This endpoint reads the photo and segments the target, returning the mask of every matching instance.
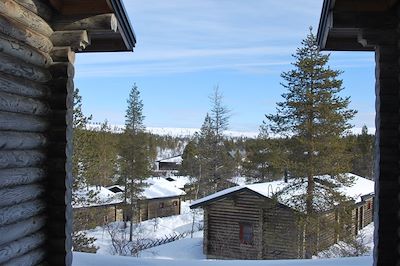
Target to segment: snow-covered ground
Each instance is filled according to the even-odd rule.
[[[205,260],[183,259],[179,260],[171,259],[153,259],[139,258],[105,255],[100,255],[85,253],[81,253],[75,252],[72,266],[107,266],[111,265],[126,266],[245,266],[243,265],[250,266],[336,266],[340,265],[347,266],[367,266],[372,265],[373,260],[371,256],[329,259],[307,260],[268,260],[270,261],[263,260],[253,261],[245,260],[247,261],[239,260]]]
[[[189,208],[189,202],[182,202],[181,210],[182,214],[173,216],[153,219],[141,222],[138,226],[134,227],[134,235],[144,239],[159,239],[171,235],[187,232],[191,230],[193,218],[193,212]],[[107,229],[107,228],[98,226],[94,229],[85,231],[89,237],[94,237],[97,239],[94,244],[95,246],[99,247],[97,254],[113,254],[112,250],[111,237]],[[203,215],[201,211],[196,211],[195,222],[195,232],[198,228],[203,222]],[[123,222],[116,222],[109,225],[113,228],[117,227],[123,229]],[[127,227],[124,231],[125,235],[129,236],[129,222]]]
[[[118,256],[112,256],[111,240],[107,230],[101,227],[92,230],[88,230],[88,235],[97,238],[95,245],[99,247],[97,254],[90,254],[74,252],[73,266],[80,266],[126,265],[133,266],[139,265],[152,266],[221,266],[285,266],[335,266],[339,265],[350,266],[365,266],[372,265],[373,233],[373,224],[370,224],[361,231],[359,236],[370,249],[366,256],[346,258],[337,258],[337,248],[341,243],[333,246],[325,252],[321,252],[318,259],[310,260],[265,260],[261,261],[221,260],[207,260],[202,251],[203,239],[203,231],[199,231],[193,234],[193,239],[189,236],[183,239],[159,246],[142,251],[139,255],[139,258]],[[193,217],[192,213],[188,207],[189,202],[182,202],[182,214],[174,216],[154,219],[142,222],[139,230],[135,233],[140,234],[144,233],[147,238],[152,239],[162,238],[163,236],[190,231]],[[201,212],[196,212],[196,224],[201,224],[203,218]],[[113,223],[114,226],[122,226],[122,223]],[[323,259],[323,257],[332,257],[329,259]],[[129,227],[125,231],[128,235]]]
[[[352,246],[346,243],[341,241],[338,243],[332,246],[328,249],[319,253],[318,256],[320,258],[335,258],[345,256],[349,256],[349,254],[353,254],[358,253],[363,249],[364,249],[362,253],[366,255],[372,256],[372,253],[374,245],[373,237],[374,231],[374,223],[371,223],[362,229],[357,236],[356,241]],[[358,246],[357,250],[355,249],[354,245]]]

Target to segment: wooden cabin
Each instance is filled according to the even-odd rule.
[[[155,173],[159,176],[165,176],[172,173],[177,173],[181,165],[182,161],[182,156],[180,155],[176,155],[178,156],[175,156],[156,161],[156,169]]]
[[[123,221],[123,208],[124,206],[122,202],[120,203],[112,203],[81,207],[77,207],[73,209],[74,215],[74,222],[73,220],[74,231],[78,231],[90,229],[94,228],[98,226],[103,226],[116,221]]]
[[[0,0],[0,199],[0,265],[34,265],[42,263],[48,265],[72,265],[72,218],[71,195],[72,180],[71,169],[72,142],[72,115],[74,83],[74,67],[75,53],[94,52],[133,51],[136,40],[121,0]]]
[[[193,202],[190,208],[202,207],[204,211],[204,233],[203,252],[209,259],[288,259],[305,258],[304,225],[302,211],[284,201],[285,204],[275,196],[289,184],[284,181],[271,182],[254,184],[229,188]],[[351,226],[352,232],[356,233],[354,227],[358,230],[372,222],[371,210],[365,210],[373,198],[374,185],[372,181],[356,176],[354,189],[349,191],[343,191],[354,199],[355,203],[348,219],[352,219]],[[343,220],[337,210],[324,210],[319,213],[315,228],[316,238],[313,242],[315,253],[325,249],[333,244],[342,237],[339,232],[339,223]],[[356,210],[362,210],[362,220],[360,215],[356,217]]]
[[[172,183],[160,177],[152,177],[145,180],[148,185],[141,194],[135,205],[139,207],[139,214],[137,218],[138,222],[154,218],[178,215],[181,213],[181,202],[182,198],[186,193],[182,190],[178,188]],[[129,217],[126,218],[129,220]]]

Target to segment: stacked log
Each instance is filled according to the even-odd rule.
[[[52,112],[49,102],[51,89],[47,83],[53,78],[48,68],[53,63],[49,53],[53,47],[50,37],[54,32],[46,20],[50,15],[50,9],[37,0],[0,0],[0,132],[0,265],[36,265],[46,260],[46,225],[48,217],[46,212],[47,204],[45,189],[48,178],[46,166],[48,143],[47,133],[50,125],[49,118]]]

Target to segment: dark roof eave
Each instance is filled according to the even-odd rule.
[[[128,18],[127,13],[123,4],[122,0],[107,0],[110,4],[118,21],[118,25],[120,28],[119,30],[125,43],[128,52],[129,51],[133,51],[134,48],[136,43],[136,37],[134,31]]]
[[[324,0],[320,19],[317,35],[317,43],[322,51],[325,47],[329,31],[330,26],[328,21],[329,13],[333,6],[334,6],[335,0]]]

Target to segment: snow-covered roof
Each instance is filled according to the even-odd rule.
[[[157,162],[166,163],[172,163],[181,164],[183,159],[182,160],[182,156],[180,155],[176,156],[175,156],[168,158],[160,160]]]
[[[104,187],[100,186],[88,186],[90,187],[85,187],[78,190],[74,192],[74,200],[72,204],[74,208],[89,207],[106,205],[122,203],[123,201],[123,193],[115,193]]]
[[[177,188],[182,189],[186,184],[190,184],[191,182],[191,177],[189,176],[169,176],[165,178],[165,179],[172,184]]]
[[[223,198],[229,194],[235,193],[241,190],[249,190],[257,193],[262,196],[269,198],[276,196],[278,202],[303,211],[303,209],[298,207],[304,205],[304,197],[300,196],[305,194],[307,187],[305,182],[297,182],[292,179],[290,179],[287,183],[283,180],[261,183],[238,186],[226,189],[197,200],[192,203],[190,207],[195,208],[200,206],[207,202],[216,200]],[[335,191],[339,192],[345,196],[355,201],[355,203],[361,202],[362,198],[361,197],[366,195],[370,195],[374,193],[374,182],[354,174],[346,173],[347,176],[353,178],[354,181],[352,185],[348,187],[342,186],[337,187]],[[314,202],[316,209],[323,210],[326,205],[328,196],[325,198],[327,191],[325,186],[321,184],[317,184],[315,190],[322,193],[315,193],[321,197],[316,196]],[[314,177],[322,180],[329,181],[331,177],[327,176],[322,176]]]
[[[145,184],[146,183],[150,185],[144,189],[141,196],[144,198],[148,199],[161,198],[179,196],[187,194],[182,190],[178,188],[172,183],[161,177],[153,177],[145,180]]]

